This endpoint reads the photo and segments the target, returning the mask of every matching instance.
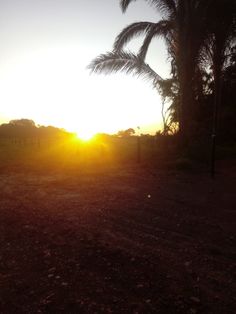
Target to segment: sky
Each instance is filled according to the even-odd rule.
[[[87,67],[91,60],[100,54],[112,50],[112,46],[116,36],[126,25],[138,21],[157,21],[161,18],[158,13],[144,1],[135,1],[131,3],[126,13],[122,14],[118,0],[0,0],[0,124],[15,119],[25,118],[32,119],[39,125],[52,125],[76,132],[82,136],[100,132],[112,133],[131,127],[135,129],[139,126],[142,133],[154,132],[161,128],[161,98],[152,87],[150,82],[146,82],[139,78],[122,74],[103,75],[91,74]],[[150,46],[147,61],[162,77],[168,77],[169,69],[164,43],[159,40]],[[136,52],[141,43],[142,36],[126,46],[128,50]]]

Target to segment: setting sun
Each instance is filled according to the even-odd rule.
[[[92,139],[94,137],[95,133],[91,132],[85,130],[84,132],[80,132],[79,130],[78,134],[76,131],[76,134],[77,138],[82,140],[83,141],[88,141]]]

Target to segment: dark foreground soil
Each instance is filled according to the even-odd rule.
[[[92,171],[71,171],[42,173],[17,171],[1,172],[0,178],[0,313],[174,313],[194,314],[199,313],[236,313],[236,165],[222,164],[215,180],[211,180],[206,173],[169,171],[149,169],[143,166],[128,166]]]

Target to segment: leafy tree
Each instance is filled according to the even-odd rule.
[[[9,122],[9,126],[8,129],[11,129],[11,132],[16,138],[25,139],[28,137],[34,137],[37,131],[37,128],[34,121],[30,119],[14,119],[16,120],[12,120]]]
[[[219,116],[217,130],[218,128],[218,136],[220,142],[236,141],[236,131],[235,127],[236,117],[236,108],[235,104],[236,94],[236,46],[231,48],[228,61],[223,70],[220,77],[221,81],[221,85],[220,94],[222,100],[219,104]]]
[[[35,138],[42,139],[54,139],[70,137],[71,133],[65,131],[65,130],[61,129],[51,126],[36,126],[34,121],[29,119],[14,119],[16,120],[12,120],[8,123],[7,123],[0,125],[0,136],[4,138],[14,138],[20,140],[25,140],[31,138],[31,139]]]
[[[118,131],[117,135],[120,137],[129,137],[135,134],[135,130],[132,128],[128,128],[130,129]]]
[[[158,90],[160,94],[162,97],[162,107],[161,111],[163,123],[163,135],[172,134],[176,133],[178,129],[178,119],[176,114],[176,110],[179,106],[179,85],[176,79],[172,78],[171,79],[167,79],[165,80],[159,81],[158,86]]]
[[[230,61],[231,51],[235,42],[236,38],[236,2],[233,0],[216,0],[211,3],[208,9],[208,16],[207,35],[204,46],[202,50],[202,55],[203,67],[207,66],[211,69],[212,79],[214,83],[213,87],[214,95],[214,119],[213,132],[216,133],[216,125],[218,114],[218,109],[220,105],[221,101],[221,91],[223,75],[223,72],[226,66],[228,66]]]
[[[207,26],[208,35],[206,39],[205,49],[203,49],[203,56],[204,52],[207,60],[211,66],[214,83],[214,110],[212,130],[212,155],[211,170],[212,176],[214,176],[215,170],[215,157],[216,135],[219,114],[218,114],[222,96],[223,73],[224,69],[228,62],[232,46],[236,39],[236,4],[235,0],[214,0],[209,8],[208,12],[209,22]]]
[[[31,127],[35,127],[35,122],[33,120],[27,119],[14,119],[16,120],[12,120],[8,123],[11,125],[16,126]]]

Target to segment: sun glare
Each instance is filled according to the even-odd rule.
[[[88,141],[92,139],[93,138],[95,134],[91,132],[77,132],[76,134],[78,138],[84,141]]]
[[[8,120],[24,117],[33,120],[40,125],[50,125],[65,129],[76,134],[82,140],[87,141],[98,133],[114,134],[121,130],[134,128],[139,124],[147,129],[142,128],[142,132],[152,131],[157,128],[157,121],[160,116],[158,102],[156,93],[150,96],[151,90],[149,86],[145,86],[142,81],[136,81],[132,78],[120,74],[113,77],[93,76],[84,70],[84,64],[89,63],[90,59],[86,59],[86,54],[81,55],[82,63],[78,61],[79,48],[75,45],[69,45],[65,47],[59,45],[48,49],[42,48],[41,50],[31,51],[17,55],[17,59],[13,62],[12,60],[1,66],[0,81],[0,103],[5,104],[1,109],[0,120],[3,116]],[[148,108],[144,105],[144,101],[150,104]],[[134,101],[134,93],[138,101]],[[118,88],[123,93],[117,93]]]

